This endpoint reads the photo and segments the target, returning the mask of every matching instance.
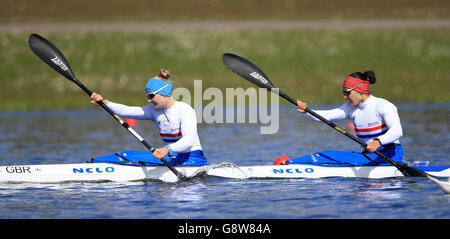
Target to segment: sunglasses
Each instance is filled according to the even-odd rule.
[[[365,84],[363,83],[357,85],[356,86],[349,89],[343,89],[343,92],[342,92],[345,96],[349,96],[352,90],[353,90],[361,85]]]
[[[148,93],[150,94],[146,94],[146,97],[151,100],[155,97],[156,94],[152,93]]]

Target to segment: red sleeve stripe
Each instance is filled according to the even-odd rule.
[[[160,136],[165,137],[177,137],[182,136],[181,132],[177,132],[179,133],[169,134],[171,133],[160,133]]]

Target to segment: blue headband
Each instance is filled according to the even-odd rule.
[[[150,93],[162,95],[167,96],[171,96],[173,85],[171,82],[169,82],[153,78],[151,78],[148,82],[145,88],[146,93]]]

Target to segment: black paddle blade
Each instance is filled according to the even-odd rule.
[[[397,169],[401,172],[406,176],[413,177],[426,177],[427,175],[428,174],[418,169],[411,167],[410,167],[406,165],[396,164]]]
[[[37,34],[31,34],[28,39],[29,46],[34,53],[46,63],[56,71],[68,79],[74,81],[75,77],[72,71],[68,62],[64,56],[59,50],[56,46],[55,46],[49,41],[43,37]]]
[[[225,53],[223,56],[223,61],[226,67],[238,75],[245,79],[262,88],[265,88],[269,90],[275,86],[272,83],[262,70],[252,63],[244,58],[234,54],[230,53]]]

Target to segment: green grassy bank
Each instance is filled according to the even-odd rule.
[[[304,0],[300,1],[292,0],[216,0],[212,1],[204,0],[175,1],[171,0],[130,0],[126,1],[120,0],[84,0],[70,1],[48,0],[22,0],[18,1],[0,0],[0,23],[75,22],[135,22],[145,21],[149,22],[168,21],[232,21],[255,20],[327,20],[345,19],[349,20],[410,19],[441,19],[450,17],[450,2],[446,0],[352,0]]]
[[[146,104],[143,92],[147,80],[158,72],[160,68],[166,68],[170,70],[177,87],[192,89],[194,79],[203,79],[203,88],[214,87],[222,89],[229,87],[252,87],[251,84],[240,78],[224,67],[221,58],[223,53],[231,52],[248,58],[261,68],[279,88],[294,97],[299,97],[311,103],[342,102],[341,84],[345,76],[353,72],[369,69],[376,71],[378,81],[372,88],[374,95],[398,102],[450,102],[449,86],[450,72],[450,30],[399,30],[335,31],[268,31],[246,32],[241,31],[221,32],[198,31],[192,32],[118,33],[59,33],[43,35],[58,46],[65,55],[79,79],[91,90],[101,93],[112,100],[129,104]],[[0,110],[48,109],[76,107],[89,107],[87,96],[76,85],[65,79],[46,65],[31,52],[26,41],[28,34],[0,34]]]

